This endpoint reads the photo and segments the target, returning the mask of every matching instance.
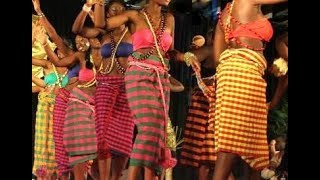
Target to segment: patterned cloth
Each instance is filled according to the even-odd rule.
[[[98,149],[99,159],[104,159],[110,157],[111,152],[125,156],[129,157],[132,149],[132,141],[134,128],[134,124],[130,109],[129,108],[127,99],[125,89],[124,77],[98,74],[96,78],[98,83],[96,89],[95,98],[96,106],[95,104],[96,112],[96,129],[98,141]]]
[[[266,97],[266,82],[262,77],[266,68],[266,62],[264,58],[254,51],[244,48],[239,49],[229,49],[224,51],[221,55],[219,61],[221,62],[217,68],[216,77],[216,108],[214,121],[210,121],[214,127],[215,148],[217,152],[228,152],[237,154],[253,168],[257,170],[261,170],[269,165],[269,154],[267,140],[267,120]]]
[[[168,110],[169,106],[170,90],[168,73],[164,71],[160,59],[156,56],[151,55],[148,60],[139,61],[140,65],[130,65],[127,70],[125,75],[126,89],[130,109],[133,115],[134,121],[138,129],[138,133],[136,137],[131,155],[130,166],[145,166],[157,169],[159,168],[159,163],[162,158],[161,155],[161,149],[166,147],[164,140],[165,132],[165,119],[167,116],[164,109]],[[129,64],[135,62],[132,57],[129,57]],[[138,57],[140,55],[136,53],[133,53],[132,56]],[[163,97],[161,91],[161,85],[163,88]],[[168,60],[166,60],[166,64],[168,64]],[[165,108],[164,105],[163,99],[165,102]]]
[[[54,109],[53,110],[53,133],[55,145],[55,159],[57,163],[58,167],[58,172],[59,176],[60,176],[65,173],[70,172],[70,168],[68,166],[68,162],[69,162],[67,153],[64,147],[63,142],[63,129],[66,112],[67,106],[69,99],[70,92],[65,89],[61,88],[60,87],[58,95],[56,96]]]
[[[40,92],[38,98],[38,103],[36,115],[35,137],[34,156],[34,160],[33,173],[38,177],[42,177],[53,174],[55,170],[56,166],[55,157],[55,150],[53,136],[53,109],[55,102],[55,95],[44,92]]]
[[[216,153],[214,147],[214,132],[212,128],[209,128],[209,122],[208,124],[209,116],[209,110],[214,113],[214,107],[209,109],[209,101],[207,97],[203,93],[199,87],[196,87],[192,94],[192,101],[189,110],[187,118],[186,126],[184,132],[184,139],[181,152],[181,158],[180,160],[181,164],[187,165],[195,167],[202,165],[212,166],[216,159]],[[214,96],[210,97],[210,101],[214,102]],[[211,116],[214,117],[214,115]]]
[[[63,141],[64,145],[69,157],[69,166],[71,167],[77,164],[85,162],[89,160],[95,159],[97,156],[97,139],[96,135],[95,124],[94,99],[90,96],[85,93],[81,90],[75,86],[70,94],[68,105],[67,104],[66,114],[63,131]]]

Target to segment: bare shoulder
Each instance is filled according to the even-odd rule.
[[[172,22],[171,23],[173,22],[174,24],[174,17],[172,13],[167,13],[167,16],[166,14],[168,22]]]
[[[129,10],[125,11],[125,14],[130,17],[137,17],[139,14],[140,13],[136,10]]]

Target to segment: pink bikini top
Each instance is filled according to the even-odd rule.
[[[89,82],[90,81],[94,79],[94,73],[92,69],[82,68],[81,70],[80,68],[79,74],[79,78],[78,76],[79,81]]]
[[[132,36],[133,51],[136,51],[137,49],[146,48],[152,48],[154,45],[154,38],[150,29],[146,28],[144,29],[142,29],[135,32]],[[166,52],[168,51],[172,43],[173,39],[171,35],[169,33],[165,32],[164,32],[162,37],[161,39],[161,43],[159,48]]]

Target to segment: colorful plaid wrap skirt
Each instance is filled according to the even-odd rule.
[[[63,142],[67,153],[69,158],[69,166],[72,167],[77,164],[85,162],[97,158],[97,140],[95,126],[95,114],[94,105],[95,103],[93,98],[79,89],[80,88],[74,87],[70,94],[69,100],[66,111],[66,115],[64,123],[63,132]]]
[[[55,172],[56,168],[55,155],[55,150],[53,136],[53,110],[55,102],[55,95],[44,92],[40,92],[38,96],[38,102],[36,115],[35,136],[34,156],[34,160],[33,173],[38,177],[44,177],[51,174]]]
[[[130,64],[135,62],[132,57],[129,57],[129,67],[126,72],[125,77],[126,90],[130,108],[133,115],[134,122],[137,127],[138,132],[134,143],[130,161],[130,166],[145,166],[159,169],[159,163],[162,158],[160,149],[165,147],[165,118],[167,117],[165,114],[165,107],[167,112],[169,108],[170,90],[168,73],[164,70],[160,60],[157,56],[151,55],[147,60],[139,61],[140,65],[130,65]],[[133,53],[132,56],[138,57],[139,53]],[[163,93],[161,93],[161,87],[162,85]],[[169,61],[166,58],[166,65]],[[163,104],[163,100],[165,101],[165,105]]]
[[[70,92],[64,88],[60,88],[55,100],[55,105],[53,111],[53,133],[55,145],[55,158],[57,163],[58,171],[59,176],[60,176],[65,173],[70,172],[71,169],[67,166],[69,162],[67,153],[63,144],[63,129],[67,106],[69,99]]]
[[[219,58],[220,63],[217,68],[216,77],[216,91],[215,112],[215,116],[211,124],[214,128],[215,147],[217,152],[227,152],[237,154],[255,170],[261,170],[269,165],[269,154],[267,140],[267,117],[266,94],[266,83],[263,77],[264,72],[266,68],[266,59],[254,51],[244,48],[240,49],[229,49],[224,51]]]
[[[191,104],[189,107],[186,124],[184,131],[184,140],[182,145],[180,162],[181,164],[195,167],[199,167],[200,165],[213,166],[216,159],[216,154],[214,146],[214,133],[213,128],[209,128],[209,109],[212,113],[214,110],[213,108],[209,108],[209,104],[210,106],[209,100],[203,93],[199,87],[195,87],[192,95]],[[210,99],[214,103],[214,94]]]
[[[119,155],[129,157],[132,150],[132,143],[134,127],[134,124],[130,109],[129,109],[127,97],[125,87],[124,77],[99,74],[96,76],[97,82],[95,97],[96,123],[96,128],[98,143],[98,155],[99,159],[104,159],[110,157],[111,154],[115,155]]]

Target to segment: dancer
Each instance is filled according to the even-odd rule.
[[[164,156],[164,151],[168,152],[165,141],[165,129],[168,119],[169,90],[168,67],[168,59],[162,58],[170,48],[173,49],[174,17],[170,14],[161,11],[162,6],[167,6],[170,1],[158,0],[150,0],[145,8],[140,11],[132,10],[126,11],[120,15],[109,18],[105,21],[103,10],[103,5],[95,4],[95,11],[100,17],[95,18],[95,23],[96,27],[111,29],[122,25],[128,22],[129,30],[132,34],[133,52],[129,58],[129,67],[127,68],[125,76],[126,90],[130,108],[133,115],[134,121],[138,129],[138,133],[136,137],[130,159],[129,175],[129,180],[136,179],[142,166],[144,169],[144,175],[145,179],[152,179],[156,176],[155,171],[160,168],[160,164],[172,157]]]
[[[38,104],[36,115],[35,140],[35,144],[33,173],[37,176],[38,179],[47,179],[51,177],[55,171],[56,166],[53,136],[53,108],[55,101],[55,97],[59,89],[60,88],[64,87],[68,84],[67,69],[65,68],[56,68],[53,64],[46,60],[40,60],[32,57],[32,64],[38,66],[44,67],[45,76],[44,80],[33,76],[32,77],[33,82],[37,85],[44,88],[44,91],[39,93]]]
[[[98,139],[98,155],[100,179],[109,179],[110,173],[110,167],[111,157],[113,157],[111,179],[119,179],[126,164],[132,150],[132,142],[134,123],[128,104],[125,89],[124,76],[127,66],[127,58],[133,51],[131,35],[126,25],[122,25],[105,34],[102,35],[101,44],[101,49],[100,54],[102,58],[95,62],[98,70],[97,79],[97,88],[95,96],[96,103],[95,108],[97,113],[96,120],[96,128]],[[87,3],[83,6],[83,10],[78,16],[73,25],[73,32],[82,34],[89,38],[95,38],[101,34],[101,30],[97,28],[93,28],[83,27],[85,18],[92,6],[92,4]],[[105,11],[108,17],[111,17],[122,13],[127,8],[123,0],[113,0],[107,3]],[[99,10],[97,7],[94,13]]]
[[[70,66],[79,63],[80,67],[78,80],[78,85],[71,90],[67,107],[66,112],[63,131],[63,142],[69,158],[69,166],[73,168],[75,179],[82,179],[86,176],[87,168],[87,162],[96,158],[97,148],[97,144],[94,121],[95,117],[94,110],[94,101],[93,96],[95,92],[95,73],[92,62],[90,60],[89,40],[78,35],[75,40],[78,51],[71,55],[61,59],[61,61],[58,57],[50,48],[45,46],[45,49],[51,61],[57,66]],[[43,38],[43,43],[45,43],[47,39]],[[79,115],[75,116],[74,117],[75,113]]]
[[[217,154],[217,159],[215,167],[213,180],[223,180],[227,179],[237,158],[240,158],[245,161],[247,166],[251,170],[249,175],[253,179],[259,179],[259,171],[268,166],[269,162],[269,155],[266,132],[267,124],[266,87],[266,83],[263,77],[266,66],[266,61],[263,55],[264,43],[269,41],[273,33],[272,27],[268,20],[264,17],[261,11],[261,4],[270,4],[280,2],[284,2],[287,0],[261,0],[257,1],[239,0],[233,0],[219,16],[219,25],[216,27],[214,41],[214,58],[219,59],[219,63],[216,74],[216,85],[215,118],[211,125],[214,129],[215,147]],[[248,176],[244,179],[250,179]]]

